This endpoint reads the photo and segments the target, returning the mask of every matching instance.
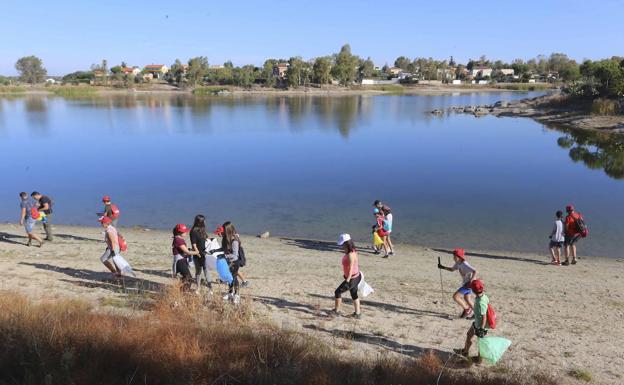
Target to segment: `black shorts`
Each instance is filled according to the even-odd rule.
[[[344,281],[341,283],[335,291],[335,298],[341,298],[342,293],[349,291],[353,300],[358,299],[358,286],[361,280],[361,273],[357,277],[351,278],[350,282]]]
[[[549,248],[561,248],[563,246],[564,242],[560,242],[554,241],[551,240],[549,244]]]
[[[564,245],[568,246],[567,245],[571,246],[575,244],[581,237],[581,234],[576,234],[572,236],[565,235]]]

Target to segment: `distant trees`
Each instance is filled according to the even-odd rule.
[[[203,83],[204,77],[208,74],[209,66],[207,57],[201,56],[192,58],[188,61],[187,79],[193,86],[197,86],[198,83]]]
[[[404,56],[401,56],[397,58],[394,63],[394,66],[400,68],[404,70],[407,70],[409,65],[410,65],[411,61],[410,59]]]
[[[359,79],[368,78],[372,77],[374,75],[375,67],[374,63],[369,56],[366,60],[360,60],[360,62],[358,70],[359,75]]]
[[[176,59],[174,63],[171,65],[169,70],[165,78],[170,82],[177,83],[175,84],[180,84],[183,82],[184,78],[184,67],[182,63],[179,59]]]
[[[46,75],[47,71],[43,66],[41,59],[33,55],[33,56],[22,57],[16,62],[15,67],[20,75],[20,80],[27,83],[34,84],[43,82]]]
[[[596,61],[587,60],[580,65],[579,72],[582,78],[577,82],[573,82],[568,89],[571,94],[583,97],[591,97],[620,98],[624,96],[624,61],[618,57]]]
[[[89,83],[94,80],[94,76],[93,72],[89,71],[78,71],[65,75],[62,79],[63,83],[68,83],[76,85],[82,83]]]
[[[310,63],[306,62],[300,57],[292,57],[289,61],[289,66],[286,74],[287,82],[290,87],[294,87],[305,86],[309,84],[311,80],[312,74],[312,67]]]
[[[233,81],[234,85],[248,88],[252,86],[255,82],[258,75],[255,66],[251,65],[246,65],[242,67],[237,67],[233,69]]]
[[[349,44],[345,44],[337,55],[336,55],[334,67],[332,69],[332,74],[334,78],[338,80],[339,84],[344,86],[352,84],[357,78],[358,63],[359,61],[358,57],[351,53],[351,49]]]
[[[312,70],[313,74],[313,81],[316,83],[321,85],[326,84],[331,84],[332,78],[331,74],[332,64],[332,58],[325,56],[323,57],[319,57],[315,59]]]
[[[274,68],[278,65],[279,61],[276,59],[267,59],[264,63],[262,68],[261,77],[264,81],[264,87],[275,87],[277,84],[279,79],[274,73]]]

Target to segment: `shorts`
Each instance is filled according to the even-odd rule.
[[[107,248],[100,258],[100,261],[103,263],[113,258],[114,254],[115,253],[112,253],[110,249]]]
[[[571,246],[575,244],[581,237],[581,234],[575,234],[571,236],[565,235],[564,245],[568,245]]]
[[[550,241],[549,246],[549,248],[561,248],[563,246],[564,242]]]
[[[466,285],[463,286],[457,289],[457,293],[458,292],[463,295],[466,295],[473,294],[472,290]]]
[[[29,218],[28,217],[25,221],[24,226],[26,232],[30,234],[31,233],[32,233],[34,229],[34,225],[36,224],[36,220]]]

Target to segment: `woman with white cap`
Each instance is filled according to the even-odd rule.
[[[336,315],[339,314],[342,293],[349,291],[354,305],[355,311],[351,316],[357,319],[361,319],[361,314],[360,301],[358,297],[358,286],[361,280],[361,276],[359,268],[358,257],[354,244],[349,234],[341,234],[338,241],[338,245],[343,247],[345,253],[342,259],[342,264],[344,281],[341,283],[335,291],[335,307],[331,312]]]

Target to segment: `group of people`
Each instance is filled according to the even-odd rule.
[[[555,215],[555,220],[553,228],[549,237],[550,240],[549,245],[551,256],[551,264],[559,266],[575,265],[580,258],[577,256],[576,243],[582,238],[588,236],[588,229],[581,214],[576,211],[573,205],[567,205],[566,208],[567,215],[564,220],[562,211],[557,211]],[[562,247],[564,250],[564,256],[565,260],[562,263],[560,259]]]
[[[375,200],[373,204],[373,211],[376,221],[376,223],[372,226],[373,248],[375,254],[379,254],[383,248],[384,251],[384,258],[394,255],[394,248],[391,239],[393,220],[393,215],[390,207],[384,204],[380,200]]]
[[[51,226],[52,214],[52,209],[53,203],[51,198],[34,190],[29,196],[26,192],[20,192],[20,216],[19,225],[24,226],[28,239],[27,246],[31,246],[33,240],[38,242],[38,247],[42,246],[44,241],[34,230],[35,226],[38,222],[42,222],[46,236],[45,241],[53,241],[52,224]]]
[[[191,291],[192,284],[196,284],[196,293],[200,293],[202,272],[208,289],[212,295],[212,280],[209,272],[211,260],[223,259],[226,263],[232,278],[228,283],[228,293],[222,298],[236,303],[240,302],[239,287],[249,285],[239,270],[245,265],[245,256],[241,240],[234,225],[228,221],[209,234],[206,228],[206,218],[202,215],[196,215],[191,229],[181,223],[174,225],[171,249],[173,260],[173,277],[181,275],[182,291]],[[455,351],[459,354],[467,356],[475,336],[484,338],[493,321],[493,310],[485,293],[483,281],[477,278],[477,270],[467,262],[467,255],[464,249],[456,248],[453,252],[454,265],[445,266],[438,260],[438,269],[459,272],[462,282],[460,287],[454,292],[453,299],[461,308],[460,318],[473,320],[467,334],[464,347]],[[581,214],[571,205],[567,205],[565,219],[561,211],[556,211],[556,219],[550,237],[551,263],[557,265],[577,264],[576,243],[588,234],[588,229]],[[350,234],[339,235],[338,245],[342,247],[344,253],[341,262],[343,279],[334,292],[335,302],[330,314],[339,315],[343,294],[349,291],[354,307],[353,318],[360,319],[362,315],[359,293],[366,284],[360,270],[358,253]],[[126,249],[125,241],[117,230],[120,213],[118,206],[112,203],[110,196],[103,196],[104,208],[98,219],[104,229],[105,250],[100,260],[116,278],[124,274],[123,268],[116,258]],[[35,191],[29,195],[24,192],[20,193],[21,205],[20,224],[25,226],[29,247],[34,239],[40,248],[44,241],[32,230],[38,221],[42,221],[49,242],[53,239],[51,226],[52,202],[50,198]],[[376,255],[384,250],[384,259],[395,254],[391,239],[393,216],[390,207],[377,200],[372,204],[376,222],[373,228],[373,248]],[[560,262],[560,250],[564,247],[565,262]],[[189,234],[190,247],[186,244],[185,234]],[[191,275],[191,265],[194,265],[195,275]],[[221,236],[220,245],[214,236]]]

